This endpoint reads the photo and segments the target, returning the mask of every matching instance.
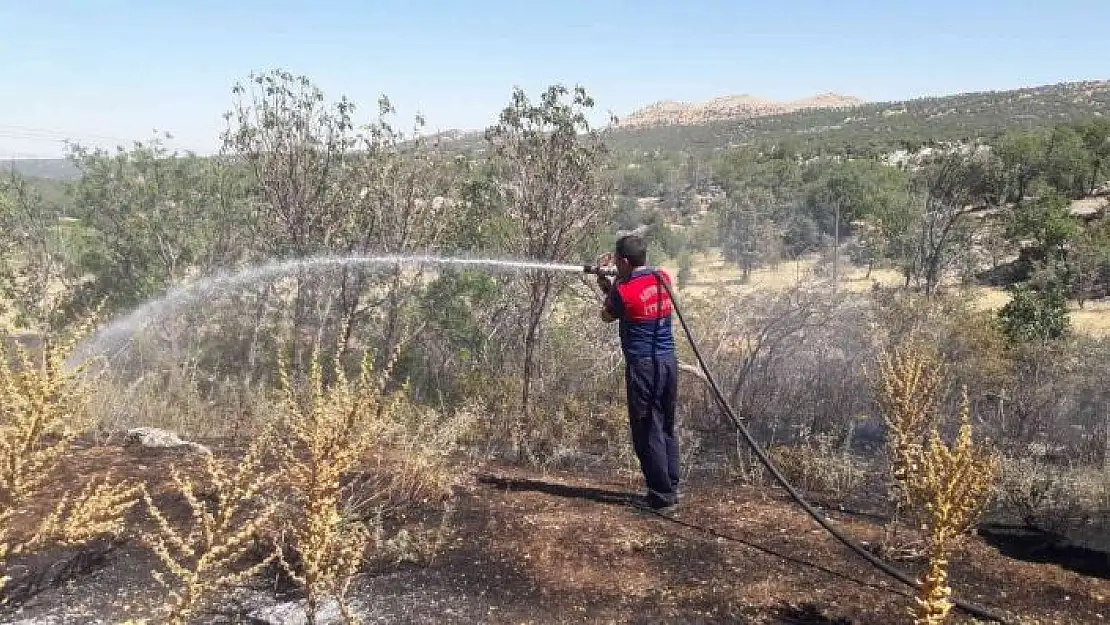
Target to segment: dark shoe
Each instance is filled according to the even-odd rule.
[[[654,495],[636,495],[631,498],[630,503],[635,507],[652,512],[667,513],[673,511],[677,506],[677,500],[673,501],[668,501]]]

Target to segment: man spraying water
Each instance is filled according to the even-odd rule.
[[[598,260],[598,268],[616,267],[615,282],[598,270],[597,283],[606,297],[600,314],[606,323],[619,319],[619,332],[626,365],[625,373],[628,410],[632,441],[647,487],[647,494],[634,500],[635,505],[659,511],[671,510],[678,502],[679,472],[678,444],[675,432],[678,369],[671,319],[673,308],[667,289],[659,282],[671,285],[669,274],[648,266],[646,244],[639,234],[630,234],[618,238],[614,252],[602,255]]]

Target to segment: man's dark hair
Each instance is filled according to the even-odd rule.
[[[625,258],[633,268],[645,266],[647,254],[646,244],[642,237],[634,234],[630,234],[622,237],[616,241],[615,250],[617,256]]]

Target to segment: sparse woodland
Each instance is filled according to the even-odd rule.
[[[435,559],[452,541],[457,491],[473,465],[493,459],[540,471],[587,467],[638,484],[627,432],[621,359],[615,330],[597,320],[600,296],[589,280],[574,274],[462,270],[444,266],[332,265],[219,285],[143,315],[128,338],[91,354],[80,351],[102,326],[175,287],[260,264],[323,255],[435,254],[584,263],[611,246],[615,230],[650,224],[651,261],[675,266],[684,310],[732,405],[796,485],[826,503],[872,507],[890,521],[878,553],[919,567],[924,590],[888,622],[946,623],[961,579],[947,570],[977,522],[990,517],[1064,535],[1078,528],[1105,527],[1110,459],[1110,343],[1068,320],[1076,307],[1097,307],[1110,288],[1110,226],[1101,207],[1110,173],[1110,124],[1092,116],[1041,128],[987,129],[980,136],[929,138],[929,127],[906,130],[903,160],[880,150],[855,153],[761,136],[743,146],[717,152],[628,148],[629,136],[588,124],[594,103],[586,91],[555,86],[536,96],[516,91],[481,143],[455,144],[424,135],[424,120],[399,121],[385,97],[372,109],[324,96],[308,79],[273,70],[235,86],[218,156],[170,153],[159,138],[110,152],[73,147],[71,157],[81,176],[63,188],[12,174],[0,186],[0,502],[0,561],[8,610],[34,595],[18,578],[34,555],[137,543],[153,554],[163,602],[135,622],[209,623],[223,596],[261,578],[305,601],[309,615],[332,603],[346,622],[358,622],[358,578],[368,570]],[[681,380],[681,440],[685,472],[731,485],[764,486],[764,470],[736,437],[699,378]],[[206,446],[175,456],[173,475],[81,480],[71,460],[117,444],[128,428],[159,427]],[[810,271],[782,289],[751,287],[757,275],[806,261]],[[998,310],[985,310],[975,299],[985,288],[1009,294]],[[715,253],[734,271],[722,280],[699,265]],[[759,122],[792,128],[796,114]],[[1097,208],[1073,212],[1076,200]]]

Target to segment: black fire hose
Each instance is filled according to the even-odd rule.
[[[832,524],[828,518],[804,499],[775,465],[736,414],[722,393],[695,340],[683,316],[681,308],[670,286],[659,271],[654,271],[655,280],[668,292],[675,313],[715,399],[761,462],[771,473],[782,488],[823,528],[840,542],[872,565],[897,580],[916,589],[920,588],[920,583],[908,574],[876,557]],[[955,607],[975,617],[1009,625],[1007,618],[982,606],[953,597],[949,598]],[[596,267],[584,266],[585,273],[612,273]]]

